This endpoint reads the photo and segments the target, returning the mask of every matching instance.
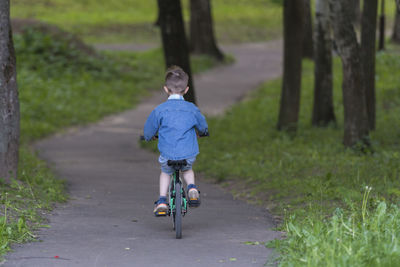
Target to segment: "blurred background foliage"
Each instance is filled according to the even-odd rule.
[[[117,0],[113,1],[99,0],[77,0],[73,1],[63,0],[11,0],[11,16],[16,18],[35,19],[56,25],[72,33],[76,34],[86,42],[90,43],[153,42],[159,42],[160,37],[157,28],[153,26],[157,18],[157,0],[144,1],[138,0]],[[282,6],[283,0],[213,0],[212,5],[217,38],[220,43],[230,43],[256,41],[264,41],[278,38],[282,31]],[[387,25],[391,25],[394,15],[395,1],[386,1],[385,9],[388,19]],[[185,21],[189,22],[189,0],[182,0],[183,10]]]

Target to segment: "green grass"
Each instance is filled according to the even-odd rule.
[[[273,213],[295,228],[306,231],[316,224],[327,226],[332,221],[322,221],[332,214],[338,206],[344,210],[344,219],[360,212],[366,185],[372,188],[367,210],[371,209],[371,220],[380,200],[389,203],[398,203],[400,196],[400,108],[400,59],[397,54],[379,53],[377,57],[377,129],[371,136],[375,153],[363,155],[342,146],[343,126],[343,105],[341,95],[341,65],[336,59],[334,81],[335,110],[339,126],[320,129],[311,126],[311,116],[313,96],[313,67],[311,62],[305,60],[302,88],[300,119],[297,136],[292,138],[276,130],[281,86],[280,80],[269,82],[254,94],[251,99],[234,107],[223,116],[216,118],[209,118],[210,138],[202,140],[196,169],[224,184],[229,185],[235,195],[265,206]],[[301,254],[310,253],[318,248],[299,244],[292,240],[297,234],[292,229],[284,243],[285,250],[280,250],[286,255],[289,251],[288,246],[298,253],[286,256],[284,265],[304,266],[295,260]],[[311,238],[318,239],[314,242],[322,242],[323,235],[313,234]],[[323,260],[321,263],[308,266],[327,266]],[[388,216],[393,216],[392,209],[388,209]],[[392,252],[399,256],[400,250],[396,249]],[[331,260],[339,267],[340,261]],[[360,221],[355,221],[355,227],[359,225]],[[380,257],[376,252],[373,257]]]
[[[49,213],[53,207],[55,202],[61,202],[66,201],[67,197],[64,191],[64,181],[55,179],[53,174],[44,162],[40,160],[24,145],[20,150],[19,172],[18,175],[19,180],[12,180],[10,184],[0,183],[0,258],[10,250],[11,243],[20,243],[35,240],[35,230],[46,225],[46,221],[42,216]]]
[[[164,72],[164,60],[161,48],[141,53],[122,52],[118,53],[110,53],[94,56],[87,55],[64,40],[53,40],[50,35],[31,30],[26,33],[15,37],[18,65],[18,80],[20,91],[21,113],[21,129],[23,141],[31,141],[55,132],[64,127],[79,124],[93,122],[107,115],[133,107],[138,101],[155,89],[161,88]],[[192,57],[193,72],[197,73],[210,68],[220,63],[208,57],[202,56]],[[228,57],[225,63],[231,62],[232,58]]]
[[[159,42],[160,35],[157,28],[153,27],[157,14],[157,1],[123,0],[108,1],[104,0],[78,0],[74,1],[60,0],[13,0],[11,4],[11,14],[13,18],[33,18],[59,26],[66,30],[77,34],[87,42],[94,43],[147,42]],[[212,5],[217,39],[222,43],[262,41],[280,38],[282,25],[282,0],[213,0]],[[394,13],[395,1],[386,1],[386,13],[388,17],[388,24],[391,24]],[[190,17],[189,10],[189,0],[182,1],[185,21],[188,22]]]
[[[134,53],[128,52],[97,54],[89,49],[84,49],[68,35],[62,34],[55,37],[52,33],[42,32],[30,27],[23,34],[14,36],[14,42],[17,54],[18,81],[21,115],[21,142],[18,181],[13,181],[9,184],[1,183],[0,190],[0,256],[10,250],[11,243],[20,243],[36,239],[34,230],[46,223],[43,215],[48,213],[56,202],[61,202],[67,199],[64,182],[56,178],[44,162],[40,161],[28,147],[31,142],[73,125],[80,125],[96,121],[108,114],[114,113],[134,107],[143,97],[160,88],[163,82],[164,70],[164,61],[161,48],[142,53]],[[209,57],[192,57],[192,67],[194,72],[204,71],[220,63]],[[229,56],[223,64],[233,62]]]
[[[12,18],[32,18],[56,25],[66,30],[77,34],[87,42],[159,42],[159,31],[153,25],[157,17],[157,1],[124,0],[112,1],[102,0],[98,1],[88,0],[69,1],[65,0],[12,0],[11,12]],[[214,0],[213,5],[213,12],[217,36],[221,42],[251,41],[259,41],[276,38],[280,35],[281,15],[281,5],[279,0],[233,0],[229,1],[223,0]],[[189,22],[188,0],[182,1],[185,20]]]
[[[270,246],[277,248],[281,254],[281,259],[280,266],[325,266],[329,267],[344,266],[383,266],[387,267],[391,266],[396,267],[400,261],[400,211],[398,205],[390,204],[389,205],[382,201],[377,203],[376,206],[362,217],[362,210],[348,214],[341,209],[337,209],[329,219],[315,218],[310,218],[300,223],[293,217],[288,219],[284,229],[288,235],[285,241],[274,241]]]

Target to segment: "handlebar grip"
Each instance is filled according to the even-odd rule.
[[[199,133],[199,137],[209,137],[210,136],[208,131],[207,129],[204,133],[200,134]]]
[[[143,136],[145,135],[141,135],[140,137],[140,141],[146,141],[145,137]],[[158,135],[155,135],[153,138],[153,140],[156,139],[158,139]]]

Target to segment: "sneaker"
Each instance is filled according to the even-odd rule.
[[[189,202],[189,207],[196,207],[200,206],[200,191],[193,185],[189,185],[188,188],[188,200],[189,198],[188,204]]]
[[[155,206],[156,205],[153,212],[156,217],[162,216],[166,216],[168,213],[168,205],[165,198],[161,198],[155,202]]]

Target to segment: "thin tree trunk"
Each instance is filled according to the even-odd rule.
[[[367,109],[369,125],[370,131],[375,129],[376,114],[375,85],[375,64],[376,38],[377,18],[378,0],[364,0],[364,4],[362,21],[361,38],[361,54],[363,71],[365,84]]]
[[[211,0],[191,0],[190,3],[191,18],[190,21],[190,49],[192,53],[197,54],[201,54],[208,55],[215,58],[220,61],[224,60],[224,55],[217,46],[214,33],[212,16],[211,7]]]
[[[397,43],[400,44],[400,1],[397,0],[397,6],[396,10],[395,19],[393,30],[392,40]]]
[[[277,126],[279,130],[285,130],[289,132],[295,132],[297,129],[297,125],[299,113],[300,101],[301,78],[302,66],[302,49],[304,25],[304,2],[302,1],[284,0],[284,58],[282,90],[278,125]]]
[[[365,89],[363,82],[362,68],[360,54],[360,49],[350,15],[348,12],[350,3],[346,0],[329,0],[332,26],[339,54],[342,60],[343,72],[343,82],[342,87],[343,91],[344,113],[344,138],[343,142],[346,147],[351,147],[360,142],[367,144],[369,129],[366,104]]]
[[[303,57],[313,59],[314,50],[313,37],[312,17],[311,12],[311,7],[310,0],[304,0],[304,9],[305,15],[304,20],[305,20],[303,44]]]
[[[385,15],[385,0],[381,0],[381,12],[379,20],[379,39],[378,50],[381,51],[385,49],[385,26],[386,22]]]
[[[10,4],[9,0],[2,0],[0,3],[0,85],[0,178],[5,178],[7,182],[11,177],[16,178],[17,174],[18,160],[19,134],[19,108],[18,93],[16,75],[16,65],[10,20]]]
[[[191,102],[195,103],[195,92],[192,77],[190,63],[188,46],[187,43],[182,15],[181,4],[180,0],[158,0],[158,4],[160,12],[160,22],[163,47],[166,66],[167,68],[173,65],[176,65],[182,68],[189,76],[189,92],[185,95],[185,99]]]
[[[329,5],[328,0],[317,0],[316,5],[315,49],[314,55],[315,63],[314,71],[315,75],[314,102],[313,108],[312,121],[313,126],[326,126],[331,123],[335,123],[336,121],[333,104],[333,92],[332,69],[332,48],[331,29],[329,19]]]

